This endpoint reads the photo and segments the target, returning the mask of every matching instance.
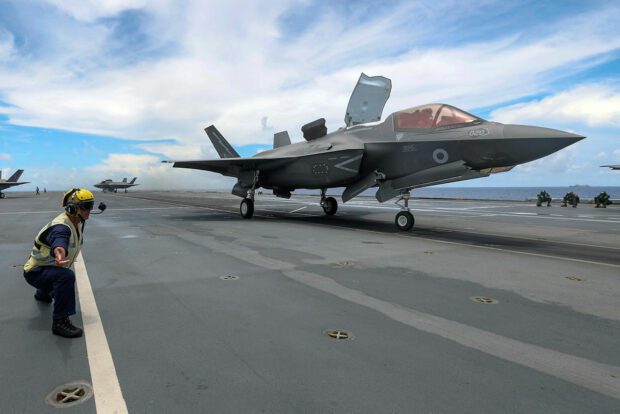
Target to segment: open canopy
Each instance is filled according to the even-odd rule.
[[[477,122],[481,122],[484,120],[450,105],[444,104],[428,104],[403,110],[395,113],[395,126],[397,130],[422,129],[426,129],[456,125],[460,125]]]

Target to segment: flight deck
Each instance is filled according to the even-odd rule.
[[[325,216],[316,196],[295,196],[289,200],[261,194],[256,196],[254,218],[244,220],[239,214],[239,198],[225,193],[135,191],[127,193],[96,193],[96,203],[103,200],[109,208],[87,221],[82,255],[76,265],[79,311],[71,320],[85,328],[85,338],[71,340],[51,335],[51,306],[37,302],[21,274],[36,232],[59,212],[61,193],[29,194],[10,191],[0,203],[1,271],[0,288],[0,377],[0,413],[58,412],[45,398],[57,387],[77,381],[94,386],[94,398],[86,397],[65,410],[77,413],[111,412],[150,413],[184,412],[235,413],[509,413],[620,413],[620,205],[596,210],[592,205],[536,207],[534,202],[411,199],[409,205],[416,221],[413,230],[404,233],[393,225],[398,206],[362,196],[339,206],[335,216]]]

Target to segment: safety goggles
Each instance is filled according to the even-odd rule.
[[[78,203],[78,206],[80,209],[89,211],[93,209],[94,207],[94,201],[92,200],[90,201],[83,201]]]

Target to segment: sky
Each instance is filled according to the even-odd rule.
[[[599,166],[620,163],[620,4],[616,1],[450,1],[279,0],[261,1],[145,0],[0,0],[0,168],[5,179],[17,168],[25,169],[23,191],[41,187],[56,191],[77,186],[89,188],[100,180],[138,176],[139,189],[178,189],[199,190],[230,189],[235,181],[210,172],[174,169],[160,161],[218,158],[203,129],[214,123],[243,157],[272,147],[274,132],[288,130],[293,142],[302,140],[300,126],[323,116],[330,132],[343,126],[346,105],[360,73],[390,77],[393,91],[382,114],[432,102],[449,103],[488,120],[555,128],[584,135],[588,138],[545,158],[487,178],[452,184],[458,186],[509,186],[620,185],[620,173]]]

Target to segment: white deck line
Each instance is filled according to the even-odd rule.
[[[79,296],[79,300],[84,329],[88,359],[91,375],[96,408],[97,413],[108,413],[123,414],[128,412],[118,379],[113,360],[95,300],[82,253],[80,253],[74,265]]]

